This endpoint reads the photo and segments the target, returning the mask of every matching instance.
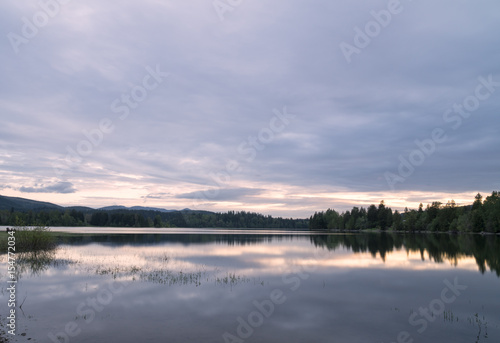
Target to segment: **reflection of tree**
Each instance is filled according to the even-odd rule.
[[[34,275],[38,275],[52,265],[55,260],[55,249],[51,249],[47,250],[41,250],[19,253],[16,256],[16,276],[18,280],[23,274],[29,272]]]
[[[498,237],[489,235],[464,235],[430,234],[423,235],[415,234],[406,234],[408,235],[396,234],[383,233],[379,234],[362,234],[314,235],[310,237],[311,241],[315,246],[327,248],[329,250],[335,250],[339,248],[346,248],[356,253],[366,252],[370,252],[374,258],[378,253],[383,261],[385,261],[386,254],[395,250],[403,249],[408,252],[419,252],[423,261],[426,253],[435,263],[442,263],[447,260],[456,265],[459,259],[465,257],[474,257],[478,266],[479,271],[483,273],[487,270],[487,266],[500,277],[500,240]]]
[[[419,252],[423,261],[428,255],[431,260],[437,263],[450,262],[456,266],[459,259],[466,257],[474,257],[480,272],[484,273],[488,268],[500,277],[500,237],[491,235],[409,234],[387,233],[350,234],[310,235],[311,243],[318,247],[323,247],[329,250],[348,249],[356,253],[368,252],[375,258],[378,254],[384,262],[388,253],[403,249],[408,252]],[[76,235],[60,236],[58,242],[60,244],[83,245],[96,243],[113,246],[128,245],[148,247],[157,244],[174,243],[189,244],[253,245],[271,242],[302,240],[304,236],[294,235],[250,234],[239,234],[229,233],[227,234],[120,234]],[[55,251],[50,249],[33,252],[17,253],[18,268],[23,273],[30,271],[36,275],[52,265],[68,262],[54,259]]]
[[[282,234],[278,235],[272,234],[238,234],[235,229],[235,233],[222,234],[218,233],[210,234],[92,234],[61,236],[59,239],[59,244],[83,245],[95,243],[99,243],[105,245],[109,244],[114,246],[118,245],[147,246],[157,244],[174,243],[178,243],[187,245],[192,244],[208,244],[245,245],[254,245],[274,241],[287,241],[300,239],[304,236],[290,234]]]
[[[15,246],[15,250],[14,254],[15,258],[15,270],[16,278],[18,279],[25,273],[29,271],[33,274],[38,275],[49,267],[55,257],[56,243],[55,239],[52,235],[49,228],[42,226],[31,227],[21,226],[17,226],[14,230],[8,233],[9,238],[14,238]]]

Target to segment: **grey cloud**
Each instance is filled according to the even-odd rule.
[[[74,193],[77,191],[74,187],[72,183],[68,182],[58,182],[58,183],[50,185],[44,186],[44,185],[32,187],[24,187],[24,186],[19,188],[19,191],[25,193],[59,193],[63,194]]]
[[[218,199],[237,199],[247,202],[256,201],[250,187],[271,183],[307,189],[347,189],[351,191],[388,192],[384,172],[398,169],[399,156],[409,154],[415,147],[414,140],[428,138],[434,128],[443,127],[449,137],[398,189],[458,192],[474,189],[489,189],[498,182],[500,138],[495,129],[499,127],[500,87],[456,131],[443,121],[443,112],[473,93],[479,76],[491,75],[500,81],[498,1],[488,0],[478,3],[463,1],[401,1],[405,8],[348,64],[338,47],[342,40],[352,44],[356,26],[361,27],[372,18],[369,11],[385,9],[388,1],[316,1],[312,4],[298,1],[252,1],[228,13],[224,23],[220,21],[210,2],[201,1],[166,3],[155,1],[121,1],[119,14],[114,4],[92,0],[87,2],[71,2],[15,54],[7,39],[0,41],[0,70],[4,81],[0,85],[0,174],[9,177],[4,183],[24,192],[76,192],[81,186],[20,186],[34,184],[33,177],[48,180],[55,177],[51,162],[64,160],[67,147],[75,149],[87,138],[83,132],[95,130],[104,118],[111,120],[115,126],[80,164],[66,171],[64,177],[87,184],[99,181],[110,185],[132,183],[145,190],[138,199],[168,200],[163,188],[180,184],[202,190],[212,183],[209,175],[224,169],[229,160],[241,161],[242,170],[231,174],[250,189],[221,190]],[[238,145],[268,126],[274,108],[286,106],[297,118],[260,151],[252,162],[245,162],[238,150]],[[142,84],[146,66],[157,66],[172,74],[131,108],[130,115],[123,121],[110,107],[114,100],[129,95],[134,86]],[[0,31],[4,34],[21,31],[23,17],[31,18],[37,7],[21,2],[1,2],[0,7]],[[199,193],[178,194],[176,199],[191,199]],[[136,182],[123,174],[142,176]]]
[[[171,193],[151,193],[147,195],[142,197],[142,198],[146,200],[147,199],[163,199],[170,198],[172,197]]]
[[[210,189],[181,194],[176,195],[176,198],[183,199],[202,199],[218,201],[234,201],[243,200],[261,194],[263,190],[262,189],[240,188],[213,188],[215,189]]]

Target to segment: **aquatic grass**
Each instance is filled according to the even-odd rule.
[[[56,249],[51,250],[39,250],[17,253],[16,256],[16,265],[15,274],[17,279],[21,279],[23,275],[29,273],[32,275],[39,275],[50,267],[59,268],[65,267],[71,265],[76,264],[79,262],[68,259],[56,258]]]
[[[173,272],[169,270],[153,270],[155,271],[141,272],[139,275],[140,280],[172,286],[173,285],[183,285],[194,284],[196,287],[201,286],[201,282],[205,274],[205,273],[201,271],[193,272],[185,272],[181,271],[177,272]]]
[[[465,321],[469,324],[477,329],[477,334],[474,342],[477,343],[481,342],[481,338],[488,339],[488,323],[487,319],[485,315],[481,315],[477,312],[472,315],[468,316],[466,320],[460,319],[451,309],[449,310],[443,311],[443,321],[448,323],[451,325],[462,325]],[[416,311],[412,308],[409,312],[410,317]],[[434,316],[433,312],[430,313]]]
[[[455,315],[452,310],[448,310],[443,312],[443,321],[448,322],[454,322],[454,321],[458,322],[459,320],[458,316],[455,316]]]
[[[45,250],[51,250],[55,249],[56,245],[56,241],[54,237],[51,233],[49,228],[44,226],[27,227],[27,226],[14,227],[15,231],[15,244],[16,252],[33,252]]]
[[[170,286],[179,285],[195,285],[196,287],[201,286],[203,281],[210,282],[211,279],[217,286],[233,286],[242,283],[250,282],[251,279],[231,273],[227,273],[224,277],[219,277],[215,274],[209,273],[204,269],[190,272],[182,271],[184,270],[176,271],[166,269],[144,270],[140,267],[134,266],[121,269],[117,267],[113,268],[104,268],[100,266],[95,270],[95,274],[100,275],[112,275],[113,279],[119,276],[132,275],[134,281],[136,280],[135,276],[137,276],[137,280]]]
[[[44,271],[50,267],[55,260],[55,250],[33,250],[35,251],[24,252],[17,254],[16,261],[17,266],[16,271],[16,276],[19,280],[22,275],[30,271],[32,275],[40,275]]]
[[[244,277],[238,275],[238,276],[234,273],[228,273],[223,277],[215,277],[215,283],[218,285],[228,285],[233,286],[242,283],[246,283],[252,281],[248,278]]]
[[[160,262],[156,267],[151,267],[134,265],[130,266],[111,265],[96,264],[85,269],[87,273],[89,273],[100,276],[110,276],[114,279],[127,277],[132,281],[140,281],[161,284],[169,286],[180,285],[191,285],[200,286],[204,283],[210,283],[212,282],[218,286],[232,286],[243,283],[251,282],[252,280],[243,276],[228,272],[221,276],[221,271],[218,267],[208,272],[204,265],[199,265],[194,268],[182,269],[168,268],[168,265],[172,267],[176,264],[172,257],[166,254],[158,256],[143,256],[145,260]],[[254,284],[257,282],[254,277]],[[263,281],[258,284],[264,284]]]
[[[160,255],[152,255],[140,256],[142,257],[146,260],[149,261],[167,263],[171,262],[173,259],[174,258],[166,253],[164,253]]]
[[[0,314],[0,343],[5,343],[9,342],[8,335],[8,333],[7,333],[9,329],[7,326],[7,319],[4,319]]]
[[[112,279],[116,279],[119,274],[124,271],[122,271],[119,267],[110,268],[112,267],[106,268],[101,268],[101,266],[100,266],[96,269],[95,273],[98,275],[110,275],[114,278]]]
[[[477,313],[476,312],[473,316],[469,316],[468,319],[469,324],[476,326],[477,324],[478,331],[475,343],[479,343],[480,342],[480,338],[483,337],[486,339],[488,338],[488,323],[484,315],[482,317]],[[482,335],[481,336],[482,332],[484,328],[484,334]]]
[[[4,232],[0,232],[0,253],[4,254],[7,253],[8,249],[8,236],[7,232],[3,231]],[[0,342],[1,343],[1,340]]]
[[[135,274],[139,272],[140,270],[141,272],[141,268],[140,268],[136,266],[132,266],[129,271],[131,274]]]

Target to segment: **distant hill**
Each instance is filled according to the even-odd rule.
[[[0,195],[0,210],[9,210],[13,209],[15,211],[43,210],[48,210],[52,209],[57,210],[61,210],[65,208],[63,207],[52,203],[46,202],[42,202],[23,198],[13,197],[9,197]]]
[[[93,208],[82,206],[75,206],[65,207],[51,203],[22,198],[4,196],[0,195],[0,210],[11,210],[24,212],[30,210],[34,211],[45,210],[67,210],[65,209],[87,212],[97,211]],[[97,209],[104,211],[126,210],[129,211],[148,211],[163,212],[163,213],[191,211],[190,209],[176,210],[170,210],[161,208],[137,206],[127,207],[119,205],[109,206]]]
[[[65,210],[71,210],[80,211],[84,213],[86,213],[95,211],[97,211],[93,208],[82,206],[71,206],[69,207],[61,207]]]
[[[52,227],[63,226],[125,227],[178,227],[201,228],[248,228],[255,229],[259,228],[274,229],[306,229],[309,224],[309,219],[274,218],[257,213],[243,211],[239,212],[231,211],[224,213],[194,210],[187,208],[180,210],[169,210],[161,208],[137,206],[129,207],[117,205],[94,209],[89,207],[77,206],[65,207],[50,203],[21,198],[0,196],[0,225],[44,225]]]
[[[117,205],[113,206],[109,206],[97,209],[99,210],[110,211],[117,210],[121,210],[142,211],[149,211],[168,212],[176,212],[179,210],[169,210],[161,208],[149,207],[138,206],[128,207]],[[190,209],[185,209],[181,211],[185,211]]]

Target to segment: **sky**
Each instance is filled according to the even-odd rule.
[[[144,206],[178,209],[188,208],[215,211],[242,210],[300,219],[330,207],[340,211],[385,201],[387,206],[397,209],[453,199],[460,204],[470,204],[479,191],[485,196],[500,188],[500,3],[496,0],[428,0],[338,1],[258,0],[122,1],[5,0],[0,3],[0,194],[51,202],[65,206]]]

